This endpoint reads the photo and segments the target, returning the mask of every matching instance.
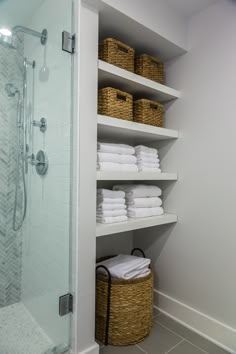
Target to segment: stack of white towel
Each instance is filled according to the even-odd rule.
[[[106,266],[110,273],[112,277],[127,280],[131,279],[135,279],[146,276],[150,274],[150,259],[143,258],[134,256],[123,255],[119,255],[96,264],[97,266],[101,265]],[[103,274],[106,274],[106,272],[102,267],[97,271]]]
[[[135,156],[135,151],[134,147],[127,145],[123,144],[101,143],[97,143],[97,169],[103,171],[138,171],[137,163],[137,159]]]
[[[96,214],[97,222],[106,224],[120,222],[127,221],[127,213],[125,201],[125,193],[122,191],[114,191],[106,189],[98,189],[97,192],[97,210]]]
[[[127,184],[125,185],[115,185],[112,190],[119,191],[124,191],[125,193],[126,202],[128,209],[128,217],[133,218],[141,218],[145,217],[158,216],[163,214],[165,212],[161,206],[163,201],[160,198],[162,192],[160,188],[156,186],[148,185],[143,185]]]
[[[135,147],[135,155],[137,159],[137,163],[139,171],[142,172],[161,172],[160,165],[160,161],[158,155],[158,150],[153,148],[151,148],[144,146],[140,145]]]

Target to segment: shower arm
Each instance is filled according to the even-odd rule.
[[[19,33],[24,33],[35,37],[40,38],[41,44],[44,45],[46,44],[48,36],[48,33],[46,29],[42,29],[44,30],[41,32],[36,31],[20,25],[16,25],[18,26],[13,27],[12,31],[14,34]]]

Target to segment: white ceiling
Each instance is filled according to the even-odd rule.
[[[205,8],[218,1],[220,0],[166,0],[167,3],[178,10],[178,11],[184,15],[184,16],[189,17],[193,15],[198,12],[202,11]]]

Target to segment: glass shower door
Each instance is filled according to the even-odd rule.
[[[0,183],[0,354],[39,354],[62,353],[69,347],[70,314],[63,316],[59,311],[59,298],[70,292],[70,208],[71,132],[71,54],[62,51],[62,30],[71,32],[72,22],[72,0],[23,0],[19,1],[0,1]]]

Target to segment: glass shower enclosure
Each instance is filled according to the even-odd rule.
[[[71,55],[62,50],[62,31],[71,32],[72,22],[72,0],[0,0],[0,354],[38,354],[63,353],[69,347],[70,314],[64,314],[69,297],[60,297],[70,292],[70,196],[71,120]],[[59,309],[59,298],[63,306]]]

